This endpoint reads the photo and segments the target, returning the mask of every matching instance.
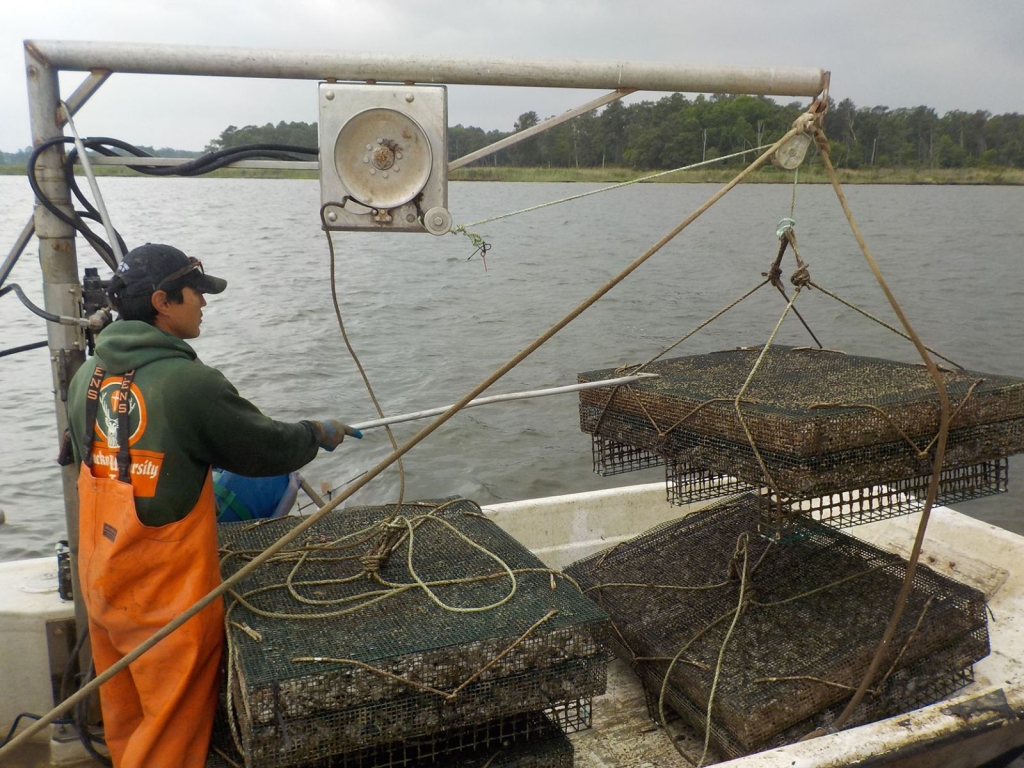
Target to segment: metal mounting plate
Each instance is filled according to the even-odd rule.
[[[423,225],[423,214],[432,208],[447,209],[446,106],[446,88],[434,86],[379,85],[323,83],[319,86],[321,169],[320,176],[325,228],[332,230],[430,231],[441,234]]]

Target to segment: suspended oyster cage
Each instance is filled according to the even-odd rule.
[[[762,350],[749,348],[657,361],[643,370],[660,375],[612,389],[594,389],[580,392],[580,429],[592,435],[595,472],[613,474],[665,463],[669,501],[686,504],[759,488],[764,508],[779,518],[801,513],[838,528],[916,511],[922,505],[932,472],[933,440],[939,429],[940,409],[936,386],[925,366],[816,349],[774,346],[769,349],[742,398],[739,418],[734,402]],[[953,412],[937,502],[949,504],[1006,491],[1009,455],[1024,451],[1024,379],[973,372],[943,370]],[[581,383],[622,375],[622,368],[579,374]]]
[[[361,557],[379,537],[382,522],[396,513],[395,505],[350,509],[328,514],[284,552],[243,580],[236,591],[253,608],[228,600],[232,708],[246,765],[287,766],[417,738],[443,740],[451,730],[534,711],[551,710],[567,725],[589,725],[590,698],[605,691],[607,617],[595,604],[562,579],[554,577],[533,554],[481,514],[474,502],[457,499],[404,504],[398,514],[417,523],[412,536],[392,528],[403,539],[374,580],[365,575]],[[225,579],[244,564],[248,553],[261,551],[298,523],[298,518],[221,526],[221,548],[230,553],[221,563]],[[492,606],[487,610],[456,612],[440,607],[415,580],[428,584],[439,602],[461,608]],[[515,572],[515,593],[503,604],[513,585],[502,563]],[[394,586],[404,584],[384,599],[374,600]],[[410,544],[415,578],[408,564]]]
[[[303,764],[301,768],[425,768],[432,766],[475,768],[502,766],[509,768],[572,768],[574,751],[557,718],[541,712],[531,712],[476,724],[438,734],[395,742]],[[215,731],[214,746],[205,768],[229,768],[242,762],[243,758],[236,751],[224,724],[219,732]]]
[[[729,498],[582,560],[565,569],[609,612],[613,625],[613,648],[642,677],[655,715],[664,683],[665,712],[674,712],[702,734],[715,673],[719,672],[712,714],[711,742],[722,757],[732,758],[791,742],[835,719],[862,680],[882,636],[906,572],[906,560],[807,518],[785,545],[758,535],[760,512],[757,496],[749,493]],[[973,664],[990,653],[984,594],[919,565],[904,613],[872,687],[850,723],[868,722],[908,711],[946,696],[973,679]],[[740,598],[742,558],[734,559],[739,538],[746,535],[748,572],[743,609],[731,633],[719,670],[719,656]]]

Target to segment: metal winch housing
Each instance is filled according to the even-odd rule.
[[[326,230],[345,230],[447,233],[453,224],[447,208],[447,91],[443,86],[375,85],[340,83],[321,83],[319,87],[319,130],[322,224]]]

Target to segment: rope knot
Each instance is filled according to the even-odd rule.
[[[762,272],[761,275],[767,278],[768,282],[774,287],[781,287],[781,281],[782,271],[777,260],[770,268],[768,272]]]
[[[368,576],[372,576],[380,572],[381,569],[387,560],[387,556],[374,553],[364,555],[359,558],[361,565]]]
[[[799,288],[803,288],[808,287],[811,283],[811,278],[809,273],[807,264],[802,264],[792,273],[790,280],[793,285]]]

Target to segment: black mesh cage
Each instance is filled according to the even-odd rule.
[[[580,392],[580,428],[593,436],[595,471],[608,475],[665,462],[669,500],[683,505],[752,488],[764,488],[763,506],[777,517],[803,513],[837,527],[917,510],[933,470],[933,439],[939,430],[940,406],[935,383],[924,366],[850,355],[827,350],[774,346],[769,348],[736,408],[735,401],[763,350],[743,349],[658,361],[644,369],[659,376],[612,388]],[[1007,490],[1007,457],[1024,449],[1024,379],[965,371],[942,371],[953,414],[941,476],[938,503],[952,503]],[[581,383],[621,376],[623,368],[579,374]],[[850,498],[857,500],[857,511],[844,509]]]
[[[572,768],[574,753],[572,745],[555,719],[544,713],[533,712],[498,719],[423,737],[414,738],[302,763],[299,768],[452,768],[492,768],[499,765],[508,768]],[[236,751],[224,724],[216,733],[206,768],[227,768],[241,764],[245,759]]]
[[[462,499],[341,510],[326,515],[281,553],[242,581],[227,601],[231,708],[247,765],[288,766],[412,739],[444,741],[454,730],[543,710],[565,726],[589,725],[590,698],[605,691],[607,618],[599,607],[483,515],[475,503]],[[225,578],[299,522],[297,517],[221,526],[222,573]],[[385,536],[397,546],[378,572],[367,554]]]
[[[906,572],[906,561],[817,522],[805,520],[784,542],[759,535],[760,509],[755,494],[734,496],[571,565],[567,571],[610,613],[614,649],[640,674],[652,697],[703,733],[708,702],[720,654],[739,601],[743,564],[735,555],[741,536],[747,548],[743,607],[722,656],[712,714],[712,743],[723,756],[732,757],[788,743],[835,718],[860,683],[885,629]],[[854,716],[854,724],[893,715],[941,698],[971,679],[973,663],[989,653],[986,608],[983,593],[919,566],[897,631],[870,692]]]

